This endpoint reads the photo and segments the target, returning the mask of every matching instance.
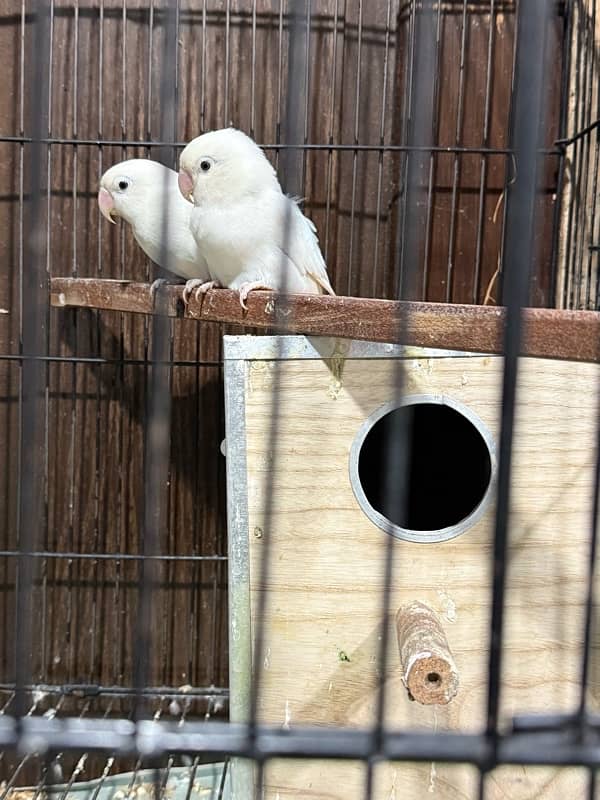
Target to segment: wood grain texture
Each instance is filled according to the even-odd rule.
[[[269,292],[258,291],[250,293],[247,313],[241,308],[238,293],[227,290],[210,290],[202,300],[192,299],[187,309],[183,306],[181,286],[168,286],[163,291],[167,312],[170,316],[238,324],[256,328],[277,328],[282,332],[355,339],[378,342],[396,343],[402,330],[402,344],[473,352],[502,353],[505,312],[501,307],[393,301],[319,295],[291,295],[281,299]],[[600,361],[600,312],[578,312],[543,309],[524,309],[523,355],[594,362]],[[155,310],[148,284],[110,280],[54,278],[51,283],[51,304],[56,307],[82,307],[136,312],[150,314]]]
[[[268,591],[260,712],[264,720],[284,726],[302,722],[369,727],[375,720],[378,648],[384,623],[394,644],[396,611],[414,600],[426,604],[440,616],[460,675],[459,693],[444,707],[431,708],[408,700],[397,647],[391,645],[384,676],[387,686],[386,723],[395,727],[479,731],[484,726],[489,626],[494,503],[465,534],[444,543],[419,544],[395,540],[390,614],[381,620],[381,596],[387,538],[361,511],[349,481],[349,449],[366,417],[394,397],[395,370],[392,361],[345,360],[342,373],[326,361],[246,362],[246,405],[249,529],[253,614],[261,592]],[[519,381],[508,567],[501,718],[505,722],[520,712],[573,711],[577,704],[593,475],[593,451],[599,372],[597,365],[523,359]],[[501,358],[472,356],[463,358],[406,359],[404,393],[442,395],[463,404],[476,414],[497,442],[499,433]],[[359,766],[302,762],[273,764],[267,769],[268,798],[316,798],[338,800],[361,796],[365,771]],[[437,764],[378,766],[376,800],[398,797],[420,800],[431,793],[440,799],[473,797],[473,770]],[[559,800],[567,792],[582,797],[587,776],[580,770],[502,768],[487,779],[487,796],[491,800]],[[279,394],[276,444],[269,450],[276,375]],[[268,585],[261,582],[261,562],[267,540],[272,545]],[[596,708],[598,665],[592,669],[592,706]],[[457,455],[456,466],[469,481],[468,464]],[[266,491],[271,502],[269,519],[265,517]]]

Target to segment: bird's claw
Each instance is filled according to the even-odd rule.
[[[219,288],[220,284],[216,281],[213,280],[209,281],[203,281],[200,279],[191,279],[186,282],[183,292],[183,301],[186,308],[189,303],[192,292],[194,292],[195,299],[198,300],[208,291],[213,288]]]
[[[248,311],[248,308],[246,302],[248,296],[251,291],[259,289],[271,291],[272,287],[267,286],[258,281],[254,282],[249,282],[242,284],[239,288],[239,297],[241,306],[244,311]]]

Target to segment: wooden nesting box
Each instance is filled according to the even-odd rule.
[[[265,628],[259,719],[287,728],[299,724],[340,725],[367,728],[375,722],[377,682],[387,681],[386,724],[395,728],[480,732],[485,722],[495,503],[496,453],[500,426],[502,361],[500,357],[301,337],[225,337],[231,604],[231,717],[243,720],[248,710],[251,640],[260,622]],[[569,712],[576,708],[582,651],[583,615],[590,530],[599,365],[523,357],[520,368],[514,450],[501,709],[505,722],[520,713]],[[266,769],[266,798],[341,800],[363,796],[366,767],[358,762],[270,761]],[[477,770],[461,765],[384,763],[375,768],[375,800],[475,797]],[[488,779],[486,798],[541,799],[583,796],[587,777],[582,769],[499,768]],[[385,455],[385,440],[411,417],[413,464],[406,515],[385,504],[383,488],[397,465]],[[383,565],[391,535],[393,548],[393,583],[390,613],[382,620]],[[378,649],[384,624],[390,626],[390,649],[385,675],[378,675]],[[268,534],[271,543],[268,582],[261,584],[261,562]],[[403,410],[396,411],[399,358],[403,363]],[[256,619],[259,596],[267,591],[265,618]],[[440,662],[417,662],[433,650]]]

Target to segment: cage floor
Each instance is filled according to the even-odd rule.
[[[196,796],[204,798],[226,797],[220,778],[223,772],[223,764],[211,764],[208,757],[172,753],[150,764],[143,759],[78,751],[54,753],[45,757],[33,752],[22,754],[11,751],[0,752],[0,800],[22,800],[46,796],[84,800],[105,800],[109,797],[119,800],[145,800],[145,795],[167,797],[171,800],[182,800]],[[84,719],[133,718],[136,705],[136,694],[116,691],[85,696],[82,691],[66,691],[60,687],[38,687],[29,694],[30,704],[27,716],[42,716],[48,719],[73,718]],[[164,687],[164,693],[141,697],[143,715],[158,722],[168,720],[175,723],[205,720],[221,717],[226,713],[228,700],[226,691],[214,689],[214,695],[208,696],[190,687]],[[0,715],[10,714],[15,695],[14,690],[0,689]]]

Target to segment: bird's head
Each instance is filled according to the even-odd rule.
[[[198,205],[209,203],[226,203],[234,199],[256,196],[265,189],[279,187],[275,171],[263,152],[252,139],[239,130],[229,128],[209,132],[192,140],[183,151],[180,158],[179,188],[183,196]]]
[[[176,184],[177,175],[174,171],[159,163],[148,159],[133,159],[115,164],[102,175],[98,197],[98,205],[103,216],[111,223],[115,222],[114,217],[121,217],[132,224],[148,213],[148,209],[156,197],[162,196],[165,191],[171,191]]]

